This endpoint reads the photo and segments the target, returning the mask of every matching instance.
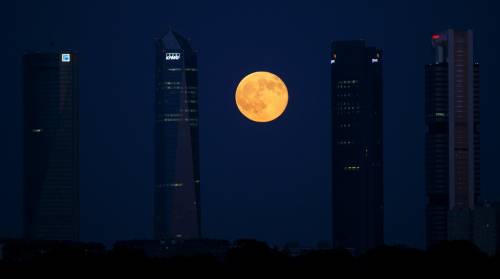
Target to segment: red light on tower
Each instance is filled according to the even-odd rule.
[[[433,41],[434,40],[440,39],[441,36],[438,34],[433,34],[432,37]]]

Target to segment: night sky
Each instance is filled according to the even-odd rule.
[[[472,28],[475,32],[475,59],[481,63],[481,109],[482,191],[484,199],[500,201],[500,186],[497,178],[500,134],[498,118],[500,63],[499,1],[355,1],[228,1],[24,1],[18,0],[3,3],[0,9],[1,54],[0,150],[0,237],[20,237],[22,233],[22,133],[21,60],[24,51],[53,50],[75,50],[80,55],[80,112],[81,238],[85,241],[98,241],[110,244],[117,240],[152,238],[153,223],[154,39],[161,36],[169,26],[190,39],[193,47],[198,50],[199,76],[202,222],[204,237],[230,239],[252,237],[278,245],[295,239],[308,246],[331,238],[331,168],[330,45],[333,40],[365,39],[369,45],[381,48],[384,53],[384,123],[385,233],[386,243],[424,247],[424,64],[433,62],[430,34],[450,28]],[[264,124],[251,122],[239,113],[234,102],[234,93],[239,80],[249,73],[264,69],[278,75],[286,82],[290,96],[288,108],[276,121]]]

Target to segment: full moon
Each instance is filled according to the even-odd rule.
[[[288,101],[288,91],[284,82],[276,75],[272,73],[263,71],[259,71],[250,74],[243,78],[237,87],[235,96],[237,107],[242,114],[249,119],[256,122],[269,122],[274,120],[280,116],[286,109]]]

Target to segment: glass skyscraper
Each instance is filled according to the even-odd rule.
[[[79,240],[79,173],[78,76],[78,60],[75,53],[29,53],[24,55],[23,60],[24,146],[24,171],[23,175],[24,191],[24,213],[25,237],[29,239],[72,240]]]
[[[478,200],[480,192],[480,133],[479,64],[475,63],[473,53],[473,32],[469,30],[449,30],[432,36],[432,42],[435,52],[435,63],[425,66],[425,76],[426,86],[425,90],[426,154],[426,222],[427,245],[432,246],[444,240],[463,239],[472,240],[472,212]]]
[[[331,55],[332,117],[332,184],[332,223],[333,243],[334,247],[343,247],[351,250],[355,255],[383,244],[383,124],[382,108],[383,96],[382,71],[382,54],[379,49],[366,46],[364,41],[349,41],[333,42]]]
[[[156,239],[185,238],[197,238],[201,236],[200,211],[200,183],[198,131],[198,91],[197,68],[197,54],[191,47],[189,41],[176,32],[169,30],[164,36],[156,41],[155,135],[155,175],[154,234]]]

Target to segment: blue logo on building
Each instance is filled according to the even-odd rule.
[[[64,53],[61,55],[61,61],[64,62],[69,62],[71,61],[71,57],[70,54]]]

